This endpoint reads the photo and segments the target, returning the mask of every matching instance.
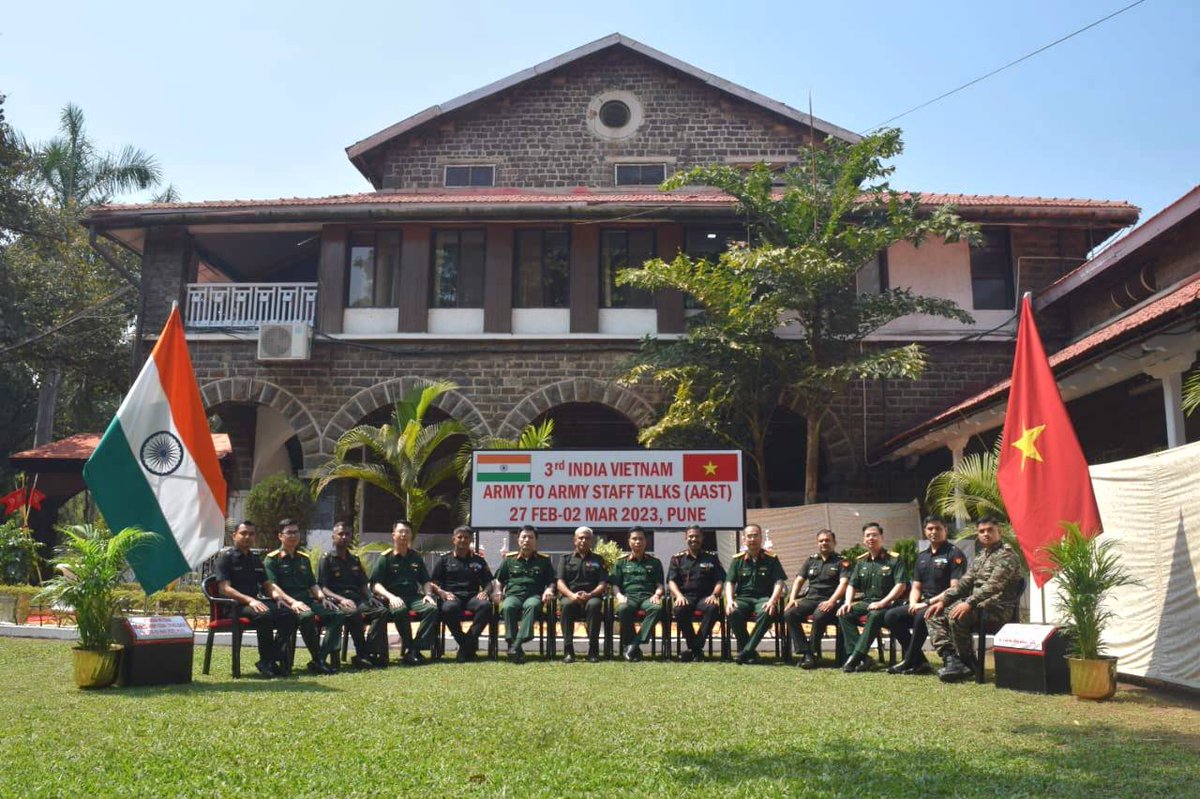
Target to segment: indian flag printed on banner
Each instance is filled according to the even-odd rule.
[[[135,548],[128,560],[146,594],[158,591],[217,552],[223,542],[226,489],[189,356],[181,317],[176,305],[152,353],[84,469],[84,479],[111,530],[135,526],[159,534],[151,543]]]
[[[476,457],[475,475],[478,482],[531,482],[531,455],[510,454],[496,455],[478,453]]]

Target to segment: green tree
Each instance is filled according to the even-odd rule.
[[[694,185],[712,186],[733,197],[746,226],[746,242],[735,242],[715,260],[696,260],[680,254],[672,262],[657,259],[619,274],[618,282],[647,290],[676,288],[696,299],[703,310],[691,319],[686,334],[675,342],[648,338],[622,378],[627,384],[647,380],[666,387],[672,400],[660,420],[639,435],[643,443],[662,447],[695,438],[697,431],[747,453],[756,469],[762,505],[769,505],[766,447],[768,426],[780,405],[791,396],[806,418],[807,437],[805,502],[816,502],[820,429],[831,402],[853,379],[918,378],[926,362],[919,344],[896,347],[864,343],[864,339],[890,321],[915,313],[972,321],[950,300],[919,296],[904,288],[861,294],[856,290],[857,271],[897,241],[918,245],[928,237],[949,241],[977,236],[977,228],[960,220],[949,206],[925,212],[916,196],[891,189],[888,179],[894,169],[885,163],[903,152],[900,132],[890,128],[851,144],[831,140],[802,154],[799,163],[779,176],[762,163],[748,170],[725,166],[702,166],[672,176],[663,189]],[[786,324],[788,337],[777,335]]]
[[[154,157],[130,145],[114,151],[101,151],[88,135],[82,110],[70,103],[61,112],[59,134],[45,142],[33,144],[20,140],[41,207],[40,235],[25,234],[13,245],[10,263],[17,285],[23,335],[8,343],[36,376],[39,409],[33,441],[39,445],[53,439],[60,394],[66,394],[75,411],[91,406],[89,398],[106,392],[127,363],[126,331],[135,309],[132,287],[121,283],[113,269],[95,253],[79,221],[88,206],[112,201],[115,197],[159,185],[162,172]],[[127,273],[136,274],[139,266],[126,254],[119,254]]]
[[[419,533],[423,522],[430,512],[439,507],[449,508],[452,504],[437,490],[457,476],[456,450],[444,455],[447,443],[453,445],[459,437],[470,438],[467,428],[457,420],[428,421],[426,417],[438,397],[457,388],[452,382],[438,381],[410,391],[396,403],[390,423],[380,426],[360,425],[344,433],[336,442],[332,459],[318,469],[311,482],[312,495],[317,498],[334,480],[348,479],[375,486],[398,499],[415,533]]]
[[[1183,407],[1185,412],[1189,415],[1197,409],[1200,405],[1200,366],[1191,371],[1185,381],[1183,389]]]

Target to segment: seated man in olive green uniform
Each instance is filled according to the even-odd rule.
[[[620,645],[624,659],[632,663],[642,658],[640,646],[651,640],[663,609],[664,583],[664,571],[660,559],[646,553],[647,540],[645,531],[640,527],[634,527],[629,532],[629,543],[630,553],[621,555],[612,571],[611,581],[615,589],[616,613],[619,621]],[[639,609],[645,613],[638,636],[634,637],[634,625]]]
[[[780,617],[786,574],[775,555],[763,549],[763,534],[760,525],[752,524],[744,527],[743,538],[746,549],[734,556],[726,577],[725,598],[727,617],[735,638],[738,651],[735,660],[739,665],[755,662],[758,658],[757,647],[771,626]],[[748,633],[747,624],[752,614],[757,614],[757,619],[753,633]]]
[[[391,550],[381,555],[374,565],[369,579],[375,594],[388,605],[387,611],[372,623],[371,637],[386,635],[386,625],[389,619],[395,624],[405,651],[404,662],[408,665],[417,665],[426,661],[420,650],[432,648],[439,617],[436,602],[427,587],[430,577],[421,554],[412,548],[413,530],[407,521],[398,521],[393,525]],[[415,640],[410,625],[410,612],[416,615],[419,625]]]
[[[354,642],[355,650],[351,663],[358,668],[367,668],[382,664],[386,639],[380,635],[368,640],[365,634],[366,621],[373,621],[385,612],[384,606],[375,598],[370,590],[366,571],[359,557],[349,549],[353,532],[349,524],[338,521],[333,528],[333,550],[324,554],[318,565],[318,582],[328,598],[334,601],[339,609],[347,614],[345,625]]]
[[[592,550],[594,534],[590,527],[580,526],[574,533],[574,551],[559,563],[557,586],[561,596],[559,603],[564,644],[564,663],[574,663],[574,627],[579,618],[584,616],[589,643],[587,658],[589,662],[599,662],[599,637],[602,619],[602,598],[607,589],[608,572],[603,559]]]
[[[906,589],[907,573],[902,561],[883,547],[883,528],[877,523],[869,523],[863,527],[863,542],[868,551],[860,556],[851,576],[844,603],[838,611],[839,622],[848,656],[842,668],[845,673],[871,671],[876,664],[867,654],[874,639],[883,627],[886,611],[901,599]],[[867,617],[861,636],[858,627],[858,621],[863,615]]]
[[[298,616],[301,635],[312,659],[307,668],[311,674],[332,674],[336,669],[336,654],[340,646],[340,633],[346,616],[318,585],[307,553],[299,549],[300,532],[297,524],[292,519],[282,519],[279,524],[279,536],[281,547],[265,556],[264,564],[268,579],[282,590],[290,599],[289,605]],[[324,638],[319,643],[315,619],[320,618],[325,628]]]
[[[545,603],[552,601],[555,589],[555,576],[551,558],[537,551],[537,530],[526,524],[518,534],[518,550],[507,554],[496,573],[496,580],[503,589],[503,600],[500,608],[508,647],[506,657],[517,664],[525,662],[522,645],[533,638],[533,626]]]

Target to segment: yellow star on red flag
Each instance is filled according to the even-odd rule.
[[[717,465],[710,460],[709,462],[703,465],[704,472],[707,476],[711,476],[717,474]]]
[[[1025,427],[1021,437],[1010,445],[1022,452],[1022,457],[1021,466],[1023,471],[1026,460],[1031,459],[1035,460],[1039,462],[1044,462],[1041,454],[1036,447],[1036,442],[1044,430],[1047,425],[1043,424],[1035,427]]]

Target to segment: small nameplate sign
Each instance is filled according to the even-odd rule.
[[[125,621],[135,641],[155,641],[181,639],[191,639],[193,635],[192,630],[183,616],[149,616],[145,617],[127,617]]]
[[[1043,652],[1045,643],[1058,628],[1054,625],[1038,624],[1018,624],[1010,623],[1001,628],[994,638],[994,646],[998,648],[1036,652]]]

